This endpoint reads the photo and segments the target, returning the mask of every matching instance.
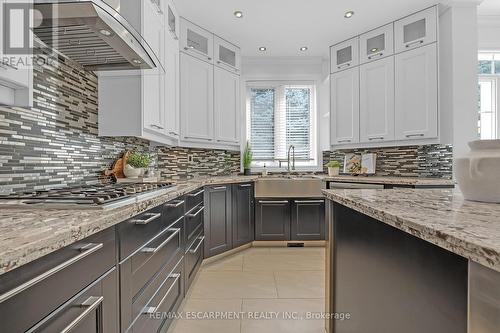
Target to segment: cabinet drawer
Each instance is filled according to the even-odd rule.
[[[186,213],[189,212],[195,207],[202,203],[204,198],[204,189],[200,188],[186,195],[186,203],[185,210],[186,208]]]
[[[194,208],[186,215],[185,220],[185,241],[186,247],[190,246],[194,240],[196,236],[203,228],[204,213],[205,207],[201,204]]]
[[[66,302],[83,289],[101,276],[116,264],[115,235],[115,228],[110,228],[104,231],[45,256],[31,263],[0,276],[0,319],[2,332],[24,332]]]
[[[60,332],[83,333],[118,333],[118,304],[117,274],[116,267],[70,300],[28,331],[30,333],[47,333]]]
[[[172,319],[163,320],[165,314],[176,310],[182,301],[184,293],[183,270],[183,258],[177,262],[175,267],[166,277],[160,285],[153,297],[147,302],[146,306],[141,309],[140,314],[129,331],[132,333],[156,332],[161,328],[164,332],[170,324]]]
[[[203,259],[204,239],[203,232],[200,232],[195,239],[196,239],[189,248],[186,252],[184,262],[185,260],[185,287],[187,291],[198,271]]]
[[[184,215],[185,205],[185,199],[184,197],[180,197],[167,203],[163,205],[163,218],[164,222],[167,226],[173,223],[178,220],[178,219]]]

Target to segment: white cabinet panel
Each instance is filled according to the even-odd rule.
[[[228,70],[235,73],[239,74],[241,69],[241,53],[239,48],[228,42],[216,36],[214,38],[214,43],[215,65]]]
[[[354,38],[349,40],[335,45],[330,48],[331,58],[331,73],[333,73],[350,68],[354,67],[359,65],[359,37]]]
[[[215,139],[218,142],[223,142],[231,144],[235,144],[239,143],[240,133],[240,119],[239,115],[240,105],[240,77],[233,73],[227,71],[221,68],[215,67],[214,70],[214,89]]]
[[[438,135],[438,96],[437,47],[436,43],[399,54],[395,57],[395,70],[396,84],[395,104],[396,140],[405,140],[429,138],[436,138]]]
[[[180,45],[181,51],[185,52],[195,57],[208,62],[213,63],[213,58],[214,52],[213,48],[214,38],[213,34],[198,26],[182,18],[181,19],[181,34]]]
[[[394,140],[394,98],[395,94],[394,71],[394,57],[387,58],[365,64],[360,66],[360,137],[362,143],[389,141]]]
[[[437,8],[435,6],[407,17],[400,20],[396,21],[394,26],[395,32],[395,47],[397,53],[402,52],[425,45],[432,43],[437,41]]]
[[[214,66],[199,59],[186,54],[181,54],[180,58],[181,66],[180,86],[181,90],[181,135],[183,140],[190,141],[213,141],[213,121],[214,117],[213,106],[213,95],[214,91],[213,80],[213,74]]]
[[[360,36],[360,63],[364,63],[377,60],[391,55],[394,53],[394,27],[393,23],[392,23],[371,31],[364,34]]]
[[[331,75],[331,111],[330,115],[331,119],[331,145],[359,143],[359,67],[357,67],[337,73]]]

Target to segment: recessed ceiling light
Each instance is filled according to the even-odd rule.
[[[133,59],[132,62],[137,65],[143,64],[142,63],[142,61],[138,59]]]
[[[112,33],[108,30],[104,29],[102,29],[99,31],[102,35],[107,36],[111,36]]]
[[[262,51],[263,52],[267,50],[267,48],[265,47],[259,47],[259,51]]]
[[[308,47],[304,46],[300,48],[300,51],[307,51],[308,49]]]
[[[354,11],[349,11],[345,13],[344,17],[346,18],[350,18],[354,15]]]
[[[241,11],[235,11],[234,14],[234,16],[238,18],[242,18],[243,16],[243,12]]]

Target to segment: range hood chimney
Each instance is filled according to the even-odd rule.
[[[120,0],[35,0],[34,7],[41,15],[41,20],[35,23],[34,33],[42,41],[62,54],[82,65],[85,69],[93,71],[114,70],[149,69],[161,66],[160,62],[147,43],[125,18],[120,15]]]

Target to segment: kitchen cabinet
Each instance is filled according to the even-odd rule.
[[[254,239],[254,231],[255,227],[254,222],[254,187],[252,183],[247,183],[243,184],[232,184],[232,244],[233,248],[252,242]]]
[[[255,211],[255,240],[271,240],[275,241],[280,240],[290,240],[290,204],[289,200],[260,199],[262,200],[257,200]]]
[[[214,44],[214,37],[212,33],[181,17],[180,29],[181,29],[180,47],[181,51],[203,61],[213,64],[213,58],[214,52],[213,48]]]
[[[164,95],[166,135],[179,140],[180,132],[180,117],[179,113],[180,101],[180,94],[179,81],[180,77],[179,60],[179,44],[177,35],[179,30],[179,21],[176,9],[172,2],[167,3],[166,23],[165,25],[169,32],[165,39],[165,74]]]
[[[437,44],[431,44],[426,46],[398,54],[395,58],[395,84],[396,88],[395,93],[395,135],[397,140],[409,140],[431,138],[436,138],[438,135],[438,95],[437,48]]]
[[[205,259],[232,249],[232,227],[231,204],[231,189],[229,185],[224,185],[222,186],[209,186],[205,188],[205,216],[204,221],[205,249],[204,253]]]
[[[216,67],[214,69],[214,113],[215,141],[217,142],[235,145],[239,145],[240,139],[240,98],[240,77],[237,75],[222,68]]]
[[[359,105],[360,101],[359,88],[359,66],[351,69],[336,73],[331,75],[331,112],[330,116],[331,126],[330,140],[332,145],[359,143]]]
[[[397,53],[403,52],[409,50],[433,43],[437,41],[437,6],[432,7],[394,22],[395,38],[395,48]]]
[[[493,333],[497,332],[500,325],[500,273],[470,260],[469,265],[469,332]]]
[[[384,26],[366,33],[360,36],[360,63],[365,63],[377,60],[394,54],[394,23],[389,24]]]
[[[180,25],[180,21],[178,13],[172,1],[174,0],[171,0],[167,3],[166,8],[167,6],[167,11],[165,15],[166,21],[166,25],[170,34],[171,34],[171,38],[174,40],[178,40],[179,38]]]
[[[291,240],[325,240],[325,201],[322,199],[311,199],[305,200],[299,199],[301,200],[293,200],[292,204],[291,225]]]
[[[360,66],[360,142],[364,143],[390,141],[394,140],[394,126],[395,112],[394,103],[395,93],[394,70],[394,56],[364,64]]]
[[[335,45],[330,48],[331,68],[331,73],[335,73],[347,69],[352,68],[359,65],[359,37],[354,38],[346,41]]]
[[[0,25],[0,36],[2,36],[0,46],[0,105],[24,107],[33,107],[33,69],[31,65],[22,64],[30,60],[31,55],[26,53],[33,44],[33,36],[30,28],[26,33],[28,40],[18,40],[26,36],[23,34],[10,34],[5,31],[8,23],[11,30],[23,31],[28,27],[26,23],[32,23],[29,12],[25,11],[21,12],[15,9],[24,9],[27,5],[31,5],[33,1],[0,0],[0,16],[2,20],[9,17],[10,23],[5,22]],[[7,36],[15,38],[13,40],[6,40]],[[19,52],[14,49],[21,45]],[[7,45],[12,47],[6,50]],[[19,13],[24,14],[20,16]]]
[[[214,43],[215,65],[222,68],[234,73],[239,74],[241,69],[241,53],[240,49],[236,46],[228,42],[217,36],[214,36]]]

